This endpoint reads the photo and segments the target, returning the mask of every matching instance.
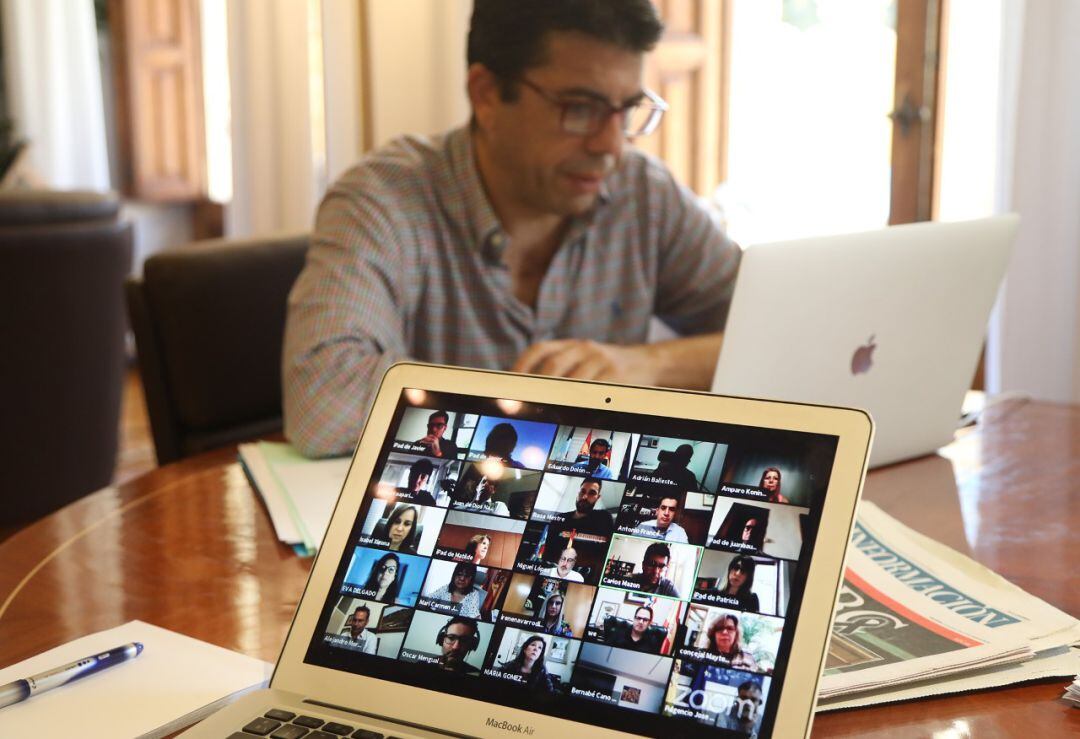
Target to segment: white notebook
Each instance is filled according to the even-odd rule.
[[[129,642],[140,642],[145,646],[142,654],[134,659],[59,688],[38,695],[16,705],[0,709],[0,736],[109,738],[124,737],[162,737],[195,722],[238,695],[267,684],[273,668],[271,664],[140,621],[132,621],[118,627],[85,636],[0,670],[0,685],[21,679]]]

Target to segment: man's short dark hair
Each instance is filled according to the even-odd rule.
[[[468,37],[467,64],[481,63],[499,80],[500,95],[505,102],[512,102],[517,96],[517,81],[526,69],[543,64],[548,32],[576,31],[631,52],[644,53],[652,50],[662,33],[663,27],[651,0],[475,0]]]
[[[429,415],[428,422],[429,424],[433,422],[438,418],[443,418],[446,423],[449,424],[449,415],[447,411],[437,410]]]
[[[605,450],[610,451],[612,447],[611,443],[608,439],[604,438],[596,438],[590,445],[590,451],[598,445],[603,446]]]
[[[354,617],[357,612],[364,611],[367,615],[370,619],[370,608],[365,605],[360,605],[355,608],[353,613]]]
[[[410,491],[415,489],[417,482],[422,476],[429,477],[434,470],[434,465],[430,460],[424,459],[419,459],[410,468],[408,480],[408,488]]]
[[[635,618],[639,611],[644,610],[648,612],[650,621],[652,621],[654,617],[653,610],[648,606],[639,606],[635,611]]]
[[[583,479],[580,487],[590,484],[596,484],[598,492],[602,490],[602,480],[599,478],[590,476]]]
[[[661,556],[670,561],[671,555],[670,549],[667,544],[660,542],[655,542],[650,544],[645,551],[643,561],[647,561],[654,556]]]

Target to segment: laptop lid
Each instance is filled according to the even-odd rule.
[[[754,727],[764,736],[805,735],[809,728],[844,556],[869,450],[872,421],[860,411],[401,363],[386,372],[270,685],[325,704],[467,736],[607,736],[619,731],[649,735],[724,736]]]
[[[959,419],[962,400],[974,374],[985,335],[988,318],[1005,271],[1019,219],[1015,214],[966,222],[908,224],[875,231],[751,246],[744,253],[712,388],[718,393],[867,408],[878,426],[871,462],[872,467],[926,454],[951,441]]]

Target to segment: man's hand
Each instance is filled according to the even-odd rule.
[[[716,333],[642,345],[621,346],[580,339],[565,339],[540,342],[525,350],[511,369],[516,372],[637,385],[707,390],[711,385],[723,334]]]
[[[428,447],[433,455],[440,458],[442,455],[439,442],[439,437],[433,434],[429,434],[418,441],[418,443]]]
[[[519,357],[512,370],[517,372],[589,380],[595,380],[640,385],[657,385],[660,379],[660,363],[655,355],[655,345],[621,346],[601,343],[589,340],[565,339],[541,342],[530,347]]]

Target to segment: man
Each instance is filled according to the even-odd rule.
[[[419,459],[410,466],[407,487],[398,489],[399,497],[419,505],[435,506],[435,499],[425,488],[427,482],[434,470],[434,464],[426,459]]]
[[[550,557],[555,557],[568,542],[572,534],[576,538],[581,534],[583,543],[591,537],[596,539],[589,544],[605,547],[614,530],[612,515],[605,510],[595,510],[595,506],[601,497],[602,484],[601,480],[590,477],[582,480],[573,511],[562,513],[563,521],[550,524],[548,538],[548,551]]]
[[[449,439],[442,438],[448,426],[450,415],[446,412],[440,410],[430,414],[427,425],[427,435],[415,442],[426,446],[431,455],[439,458],[456,459],[459,451],[455,442]]]
[[[644,535],[675,543],[689,543],[688,537],[685,530],[674,520],[680,509],[680,497],[674,494],[660,498],[656,511],[656,520],[643,522],[638,527]]]
[[[629,629],[621,628],[614,628],[609,636],[605,625],[605,642],[611,646],[652,653],[658,653],[662,644],[655,634],[649,631],[654,615],[652,609],[646,606],[640,606],[635,612],[633,623]]]
[[[688,467],[694,452],[693,446],[689,444],[682,444],[673,451],[662,451],[658,454],[660,461],[654,472],[655,476],[671,480],[681,489],[685,491],[699,491],[697,476]]]
[[[468,654],[478,647],[479,639],[479,628],[475,619],[455,615],[443,628],[437,638],[437,645],[441,647],[441,653],[438,664],[442,669],[460,674],[478,674],[479,670],[465,661]]]
[[[632,575],[631,580],[644,592],[679,598],[679,593],[674,583],[664,577],[667,568],[670,561],[670,549],[665,543],[655,542],[647,547],[642,562],[642,571]]]
[[[566,547],[561,552],[556,566],[544,569],[539,574],[546,577],[559,578],[572,582],[584,582],[583,576],[574,569],[577,561],[577,551],[572,547]]]
[[[742,732],[748,734],[752,734],[759,716],[759,711],[762,700],[762,693],[761,688],[757,683],[748,680],[738,686],[738,697],[732,701],[732,705],[726,713],[718,716],[717,726],[723,728]]]
[[[599,438],[591,443],[589,450],[589,459],[576,463],[571,467],[575,469],[586,470],[590,476],[599,479],[615,479],[616,475],[609,467],[604,464],[611,450],[611,444],[607,439]]]
[[[403,138],[366,157],[330,189],[320,207],[305,268],[290,295],[283,359],[285,434],[301,452],[314,457],[349,452],[356,442],[378,377],[394,362],[403,359],[589,379],[704,389],[710,385],[740,254],[690,192],[676,183],[663,164],[627,146],[627,139],[652,132],[667,105],[642,87],[643,56],[653,48],[663,29],[649,0],[476,0],[469,33],[467,87],[472,113],[470,124],[433,139]],[[650,319],[655,314],[677,332],[696,336],[645,345]]]
[[[339,635],[346,637],[360,651],[366,654],[375,654],[378,644],[378,637],[372,632],[366,628],[370,617],[370,609],[365,605],[358,605],[347,619]]]

